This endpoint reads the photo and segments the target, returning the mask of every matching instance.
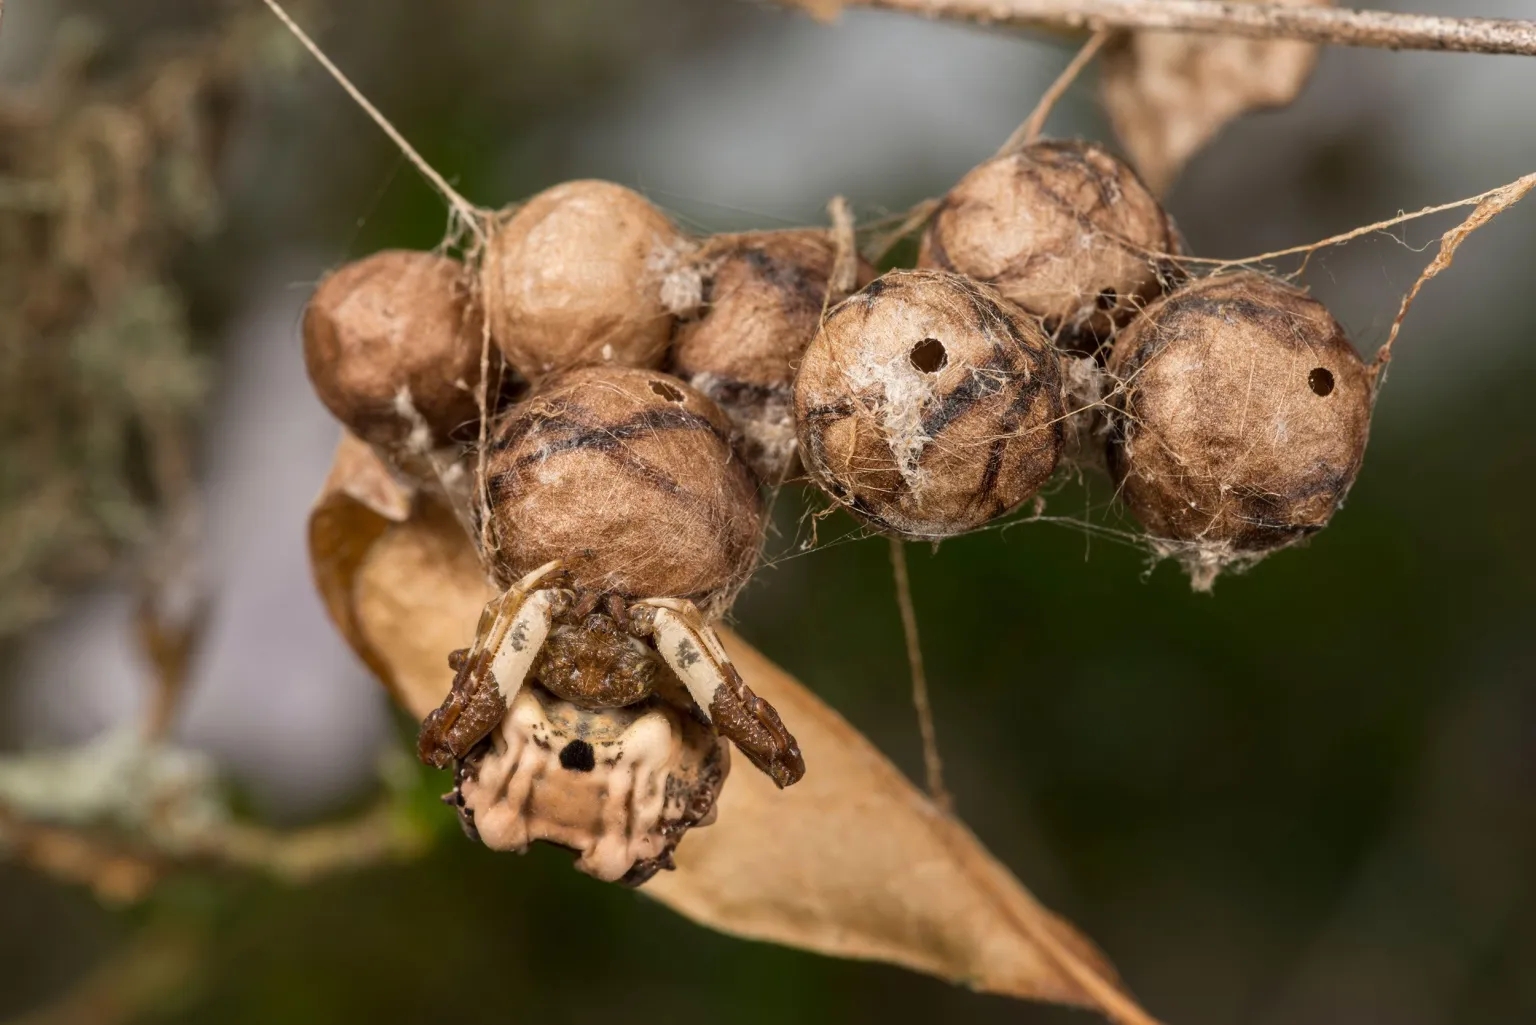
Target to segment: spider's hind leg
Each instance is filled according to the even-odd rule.
[[[482,612],[472,648],[453,651],[447,659],[455,674],[451,689],[443,704],[426,717],[418,737],[418,755],[423,762],[440,768],[465,755],[499,724],[513,698],[523,685],[549,633],[554,618],[570,603],[568,593],[554,588],[538,588],[558,571],[559,563],[551,563],[525,576],[501,595],[489,601]]]
[[[721,736],[728,738],[757,767],[782,788],[797,782],[805,773],[805,764],[797,743],[771,704],[754,694],[731,663],[717,637],[692,603],[681,599],[652,599],[634,603],[629,609],[631,628],[637,635],[653,637],[656,648]]]

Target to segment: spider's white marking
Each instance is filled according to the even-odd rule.
[[[705,622],[693,603],[680,599],[650,599],[636,603],[653,609],[653,632],[658,652],[681,680],[705,716],[709,719],[711,704],[716,694],[734,672],[729,659],[714,632]]]
[[[501,695],[509,704],[521,689],[530,670],[551,629],[554,606],[561,594],[557,589],[533,589],[559,568],[559,562],[551,562],[522,578],[502,595],[488,603],[482,613],[471,659],[486,651],[492,652],[490,667]]]

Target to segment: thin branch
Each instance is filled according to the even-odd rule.
[[[1410,291],[1403,299],[1386,341],[1380,348],[1370,371],[1373,382],[1378,381],[1391,359],[1392,349],[1410,309],[1421,291],[1428,281],[1450,267],[1460,246],[1473,233],[1517,203],[1536,187],[1536,174],[1531,174],[1507,185],[1483,199],[1469,216],[1459,225],[1443,235],[1439,252],[1432,262],[1421,274]]]
[[[288,883],[304,883],[326,875],[413,858],[428,847],[429,839],[404,826],[396,808],[386,801],[353,818],[289,831],[278,831],[242,822],[211,823],[193,836],[163,837],[151,830],[129,834],[118,830],[34,821],[0,804],[0,853],[64,882],[89,885],[102,898],[119,904],[141,900],[163,876],[182,868],[224,868],[263,874]]]
[[[831,226],[831,235],[834,245],[834,258],[823,299],[823,318],[836,298],[850,294],[856,289],[858,272],[858,253],[855,221],[851,208],[845,197],[838,195],[830,200],[827,207]]]
[[[1259,264],[1294,255],[1310,255],[1320,249],[1336,246],[1416,220],[1452,210],[1480,204],[1504,193],[1510,188],[1510,183],[1477,195],[1442,204],[1431,206],[1359,227],[1318,241],[1236,259],[1201,258],[1183,254],[1148,253],[1153,256],[1177,259],[1185,263],[1207,265],[1212,273],[1236,267]]]
[[[100,899],[117,905],[143,899],[163,873],[162,864],[152,853],[114,842],[94,831],[56,824],[34,822],[0,804],[0,855],[62,882],[89,886]]]
[[[913,232],[925,226],[927,222],[940,207],[940,199],[928,198],[916,204],[904,214],[900,215],[895,227],[874,236],[863,250],[863,256],[872,264],[878,265],[900,242]],[[885,223],[896,221],[894,217],[886,219]]]
[[[1030,115],[1005,142],[998,152],[999,156],[1011,154],[1036,141],[1043,131],[1046,122],[1055,106],[1091,61],[1112,37],[1112,32],[1102,30],[1095,33],[1045,92]]]
[[[1095,32],[1110,30],[1156,30],[1243,36],[1264,39],[1287,39],[1335,45],[1406,50],[1427,50],[1536,56],[1536,22],[1508,19],[1460,18],[1329,7],[1223,2],[1219,0],[845,0],[845,5],[888,9],[934,18],[1005,26]],[[813,0],[784,0],[792,5],[825,10],[826,4],[813,5]]]
[[[179,616],[167,610],[158,590],[150,585],[140,597],[135,616],[135,626],[140,648],[152,666],[153,687],[143,728],[146,741],[162,741],[169,734],[188,688],[191,664],[206,628],[211,604],[203,594],[197,596],[192,607]]]
[[[938,748],[905,552],[905,542],[895,537],[888,539],[897,599],[904,633],[912,683],[912,696],[920,727],[928,791],[935,805],[948,815],[952,810],[952,799],[944,783],[942,763]]]
[[[487,578],[494,586],[496,582],[493,555],[497,548],[489,493],[486,486],[490,428],[493,414],[489,401],[489,383],[493,342],[490,317],[481,315],[480,377],[476,394],[479,417],[475,452],[474,502],[474,522],[468,525],[470,536],[478,538],[477,553]],[[483,287],[483,278],[477,276],[477,287]]]
[[[152,742],[166,739],[189,687],[192,668],[209,620],[212,603],[201,569],[202,509],[194,489],[188,447],[179,425],[149,409],[141,413],[157,481],[157,493],[167,511],[140,570],[139,595],[135,623],[138,645],[149,666],[153,689],[144,725],[144,738]]]
[[[276,0],[263,0],[299,43],[313,56],[359,107],[366,113],[449,204],[455,214],[480,242],[484,242],[484,229],[481,223],[483,212],[457,192],[436,169],[432,167],[392,124],[366,97],[303,30]]]
[[[353,818],[320,824],[296,830],[279,831],[255,824],[230,823],[218,830],[211,830],[194,853],[205,863],[263,874],[288,883],[303,884],[325,876],[372,866],[409,860],[421,854],[430,845],[427,836],[403,825],[397,806],[386,799]]]

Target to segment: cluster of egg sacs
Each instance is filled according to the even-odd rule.
[[[761,488],[804,474],[873,529],[905,538],[941,539],[976,529],[1020,507],[1050,478],[1065,455],[1108,466],[1120,496],[1157,543],[1198,568],[1251,558],[1321,528],[1344,496],[1361,462],[1370,409],[1369,377],[1342,330],[1322,306],[1286,283],[1248,272],[1178,283],[1176,232],[1155,199],[1127,166],[1091,144],[1043,142],[984,163],[955,185],[927,225],[916,268],[875,275],[861,264],[857,293],[832,294],[837,248],[828,230],[808,229],[690,238],[640,195],[610,183],[580,180],[548,189],[494,224],[475,272],[442,255],[388,251],[344,267],[320,285],[305,321],[309,373],[327,407],[403,472],[420,472],[423,454],[472,442],[480,431],[481,369],[492,373],[483,477],[500,571],[509,579],[559,557],[583,586],[635,597],[682,596],[718,614],[752,571],[762,533]]]
[[[430,489],[447,472],[473,474],[480,492],[470,496],[472,511],[489,510],[487,555],[504,584],[558,558],[578,591],[627,598],[689,598],[709,616],[722,613],[755,566],[764,532],[764,483],[780,483],[794,464],[793,368],[819,323],[836,253],[828,231],[812,229],[691,238],[638,193],[604,181],[573,181],[549,189],[490,223],[475,268],[439,254],[389,250],[345,266],[321,281],[305,315],[306,364],[317,392],[330,411],[404,476]]]
[[[801,456],[812,479],[875,530],[912,539],[938,539],[969,531],[1006,515],[1034,496],[1063,460],[1108,470],[1117,496],[1144,527],[1151,550],[1179,558],[1202,588],[1225,566],[1243,565],[1321,529],[1339,505],[1358,472],[1365,446],[1372,400],[1371,377],[1340,326],[1323,306],[1287,282],[1249,271],[1191,279],[1183,272],[1183,243],[1160,204],[1128,166],[1094,144],[1039,142],[991,159],[969,172],[941,201],[925,227],[915,271],[891,271],[830,311],[799,366],[794,399]]]

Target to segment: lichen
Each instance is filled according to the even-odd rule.
[[[0,487],[0,639],[12,636],[57,611],[65,592],[112,568],[118,558],[151,535],[160,516],[188,486],[189,432],[206,393],[206,367],[188,320],[188,302],[172,269],[191,244],[208,237],[220,224],[216,168],[233,113],[232,99],[246,46],[245,23],[167,56],[163,47],[140,62],[97,61],[102,36],[81,22],[69,22],[59,34],[48,66],[35,83],[0,95],[0,319],[0,433],[6,444]],[[95,69],[111,65],[126,68],[108,78]]]

